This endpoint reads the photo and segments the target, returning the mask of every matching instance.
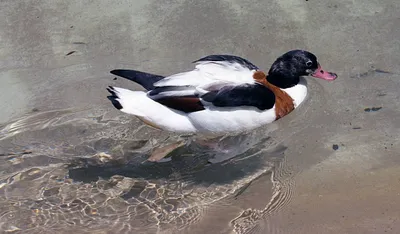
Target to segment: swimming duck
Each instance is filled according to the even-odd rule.
[[[195,69],[165,77],[133,70],[118,69],[110,71],[112,74],[129,79],[141,85],[147,91],[132,91],[127,89],[109,86],[107,89],[111,94],[108,98],[116,108],[125,113],[134,115],[150,126],[163,130],[182,133],[226,133],[250,130],[272,122],[288,114],[300,105],[307,95],[307,86],[303,76],[311,76],[330,81],[337,79],[337,74],[324,71],[321,67],[315,55],[307,51],[301,50],[294,50],[286,53],[275,60],[267,74],[246,59],[231,55],[210,55],[195,61]]]

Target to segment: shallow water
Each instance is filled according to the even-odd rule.
[[[284,147],[273,146],[275,142],[268,137],[261,138],[255,134],[226,137],[214,140],[207,145],[197,144],[189,139],[185,145],[172,153],[170,162],[156,163],[145,161],[152,149],[165,142],[173,142],[177,136],[157,136],[157,131],[144,126],[135,125],[136,120],[130,120],[95,118],[78,118],[85,112],[74,112],[70,110],[50,112],[36,112],[2,127],[1,154],[1,205],[2,215],[0,220],[2,231],[20,230],[35,233],[52,232],[73,227],[83,231],[101,230],[122,233],[167,230],[171,227],[181,229],[201,219],[205,209],[228,197],[238,197],[254,179],[265,177],[270,177],[273,169],[282,162]]]
[[[400,175],[400,96],[400,55],[399,4],[395,1],[380,1],[344,0],[339,3],[285,0],[279,2],[235,0],[201,3],[192,0],[160,1],[116,1],[106,0],[86,2],[53,0],[35,1],[28,0],[16,1],[0,1],[0,232],[13,233],[311,233],[399,233]],[[242,56],[266,70],[278,55],[295,48],[306,49],[315,53],[326,70],[338,73],[339,78],[332,83],[308,78],[310,93],[305,103],[292,113],[272,124],[249,132],[212,139],[196,136],[181,136],[158,131],[143,125],[139,120],[115,110],[106,98],[108,85],[140,90],[136,84],[110,76],[109,71],[116,68],[131,68],[167,76],[194,67],[190,62],[208,54],[227,53]],[[159,163],[146,161],[154,149],[183,141],[180,147]]]
[[[94,231],[124,233],[136,232],[143,233],[165,232],[189,230],[193,224],[201,224],[210,211],[224,207],[221,213],[217,211],[213,216],[225,216],[219,227],[221,232],[232,229],[239,233],[245,232],[253,227],[262,219],[284,206],[290,200],[293,183],[290,175],[295,172],[285,166],[285,144],[291,136],[305,127],[300,125],[298,121],[306,119],[305,113],[313,113],[311,108],[324,100],[322,96],[314,101],[307,100],[302,109],[287,117],[286,121],[291,121],[291,132],[281,131],[278,123],[246,133],[209,139],[199,136],[180,136],[159,131],[143,125],[137,119],[123,115],[108,118],[104,115],[94,116],[87,111],[70,109],[41,112],[37,110],[2,126],[0,143],[1,153],[1,199],[2,215],[0,219],[2,231],[19,231],[33,233],[61,232],[74,228],[82,232],[90,232]],[[168,159],[161,162],[148,162],[147,158],[155,148],[183,140],[185,144],[168,155]],[[243,194],[257,182],[264,184],[265,190],[255,200],[237,207],[242,201]],[[317,83],[311,83],[310,87],[318,88]],[[307,116],[308,122],[314,118]]]

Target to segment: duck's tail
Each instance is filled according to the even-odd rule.
[[[137,83],[144,87],[146,90],[150,90],[154,89],[154,84],[165,77],[148,73],[137,71],[135,70],[118,69],[110,71],[110,73],[127,79]]]
[[[162,129],[175,132],[192,132],[197,131],[185,113],[179,111],[175,111],[168,108],[148,97],[146,93],[142,91],[133,91],[121,88],[109,86],[107,89],[111,95],[107,97],[111,101],[115,108],[125,113],[134,115],[147,124],[156,128]]]

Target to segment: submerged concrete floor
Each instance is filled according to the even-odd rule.
[[[125,67],[167,75],[192,68],[191,61],[209,54],[227,53],[245,57],[266,71],[277,56],[289,50],[299,48],[314,52],[325,69],[337,73],[340,78],[330,83],[308,78],[311,87],[309,99],[300,109],[274,124],[277,130],[271,135],[286,146],[285,157],[280,169],[280,183],[289,188],[281,192],[284,202],[267,212],[260,212],[271,199],[271,181],[262,177],[254,182],[238,197],[210,206],[203,217],[178,232],[199,233],[209,230],[228,233],[236,227],[229,221],[241,214],[240,210],[254,207],[248,214],[254,214],[255,222],[248,227],[244,224],[235,230],[259,233],[400,233],[400,130],[400,67],[400,6],[396,0],[381,1],[346,0],[335,3],[331,1],[297,1],[293,0],[271,1],[228,0],[216,1],[175,0],[171,1],[67,1],[55,0],[33,1],[25,0],[17,1],[0,1],[0,123],[6,123],[29,113],[71,108],[84,109],[93,114],[106,113],[113,117],[124,115],[112,108],[106,97],[105,86],[116,85],[133,89],[139,87],[124,80],[114,80],[108,73],[112,68]],[[79,231],[80,225],[76,224],[58,232]],[[14,216],[15,223],[23,222]],[[233,205],[235,210],[227,212]],[[90,232],[90,224],[85,230]]]

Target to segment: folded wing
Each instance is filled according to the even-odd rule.
[[[169,76],[155,83],[154,86],[158,87],[167,86],[186,86],[184,85],[199,86],[206,85],[218,81],[222,82],[222,81],[240,84],[248,83],[253,85],[254,81],[253,76],[254,72],[258,70],[258,67],[251,63],[247,60],[236,56],[228,55],[211,55],[193,62],[197,65],[194,70]]]
[[[270,89],[258,83],[252,84],[243,84],[225,83],[224,86],[219,85],[203,87],[185,86],[171,86],[155,88],[155,89],[148,93],[148,96],[154,100],[170,108],[188,113],[199,111],[212,108],[222,110],[234,107],[252,107],[262,111],[273,108],[275,101],[275,95]],[[216,89],[212,88],[219,87]]]

